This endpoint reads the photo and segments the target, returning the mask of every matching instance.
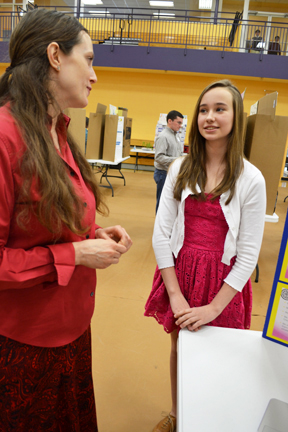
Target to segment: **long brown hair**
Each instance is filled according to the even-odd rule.
[[[230,189],[230,194],[225,204],[230,202],[234,194],[236,182],[240,175],[243,168],[243,103],[241,95],[238,89],[228,80],[221,80],[208,85],[202,92],[196,104],[189,136],[189,143],[190,149],[189,153],[184,159],[181,165],[174,189],[174,198],[180,201],[182,190],[188,185],[191,189],[194,195],[200,196],[205,199],[204,191],[207,179],[206,168],[206,161],[205,140],[198,130],[198,122],[199,106],[204,95],[210,90],[214,88],[219,87],[229,90],[232,95],[234,116],[232,129],[228,137],[228,142],[227,151],[225,156],[226,162],[226,167],[223,179],[212,192],[214,197],[219,196]],[[196,189],[197,183],[201,191],[199,195]]]
[[[59,110],[56,100],[49,90],[49,73],[50,65],[46,52],[48,45],[52,42],[57,42],[63,53],[69,55],[76,44],[80,43],[80,31],[88,32],[75,18],[56,11],[50,11],[43,9],[37,9],[25,14],[13,32],[10,39],[9,52],[11,63],[0,79],[0,106],[9,102],[12,115],[15,119],[26,145],[26,150],[20,162],[20,169],[23,180],[23,184],[19,199],[27,204],[17,215],[18,225],[24,228],[29,221],[29,214],[34,211],[38,219],[44,226],[57,235],[61,232],[62,223],[66,225],[72,232],[79,234],[85,232],[88,227],[83,227],[81,221],[85,211],[80,198],[75,192],[71,181],[66,171],[64,162],[57,153],[48,129],[49,120],[47,115],[49,103]],[[103,214],[107,213],[108,209],[101,199],[100,193],[92,170],[76,144],[68,132],[67,140],[71,149],[73,156],[85,182],[91,189],[95,197],[97,211]],[[31,190],[32,182],[37,185],[40,199],[34,210],[31,201]]]

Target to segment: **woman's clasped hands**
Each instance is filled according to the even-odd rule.
[[[95,232],[95,239],[89,239],[78,242],[74,242],[73,244],[75,251],[75,265],[83,265],[90,268],[100,269],[104,269],[108,267],[112,264],[117,264],[122,254],[126,253],[132,245],[131,239],[125,230],[119,225],[106,228],[98,228]]]

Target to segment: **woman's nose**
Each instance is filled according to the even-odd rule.
[[[97,82],[97,77],[95,72],[93,68],[92,67],[92,72],[90,78],[90,82],[94,84]]]

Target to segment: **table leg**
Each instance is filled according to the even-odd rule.
[[[256,271],[255,282],[258,283],[259,279],[259,267],[257,262],[256,267]]]
[[[110,186],[100,184],[100,187],[108,188],[111,189],[112,193],[112,197],[114,197],[114,192],[113,187],[109,180],[108,181],[108,177],[107,175],[109,166],[105,166],[105,171],[102,175],[100,179],[100,183],[102,182],[102,178],[104,177],[109,185]],[[125,178],[124,181],[125,183]]]
[[[137,172],[138,170],[138,153],[136,153],[136,159],[134,169],[134,174],[137,166]]]
[[[119,169],[119,173],[120,173],[124,181],[124,186],[126,186],[126,181],[124,176],[122,172],[121,173],[121,169]],[[121,178],[120,176],[119,178]]]

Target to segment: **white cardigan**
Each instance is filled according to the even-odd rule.
[[[262,241],[265,220],[266,202],[266,191],[264,178],[259,170],[245,159],[244,168],[236,184],[234,196],[228,205],[224,205],[229,195],[229,190],[220,196],[220,204],[229,228],[226,237],[222,262],[228,266],[232,257],[236,256],[236,261],[225,282],[235,289],[241,291],[251,275],[256,265]],[[193,192],[187,186],[182,192],[181,201],[176,201],[173,196],[174,186],[183,158],[179,157],[170,167],[163,189],[156,217],[152,242],[157,262],[160,269],[174,266],[174,261],[183,245],[184,239],[184,219],[185,199]],[[197,187],[199,193],[201,188]]]

